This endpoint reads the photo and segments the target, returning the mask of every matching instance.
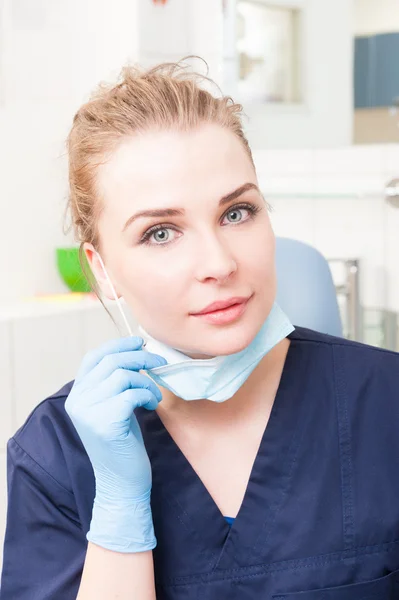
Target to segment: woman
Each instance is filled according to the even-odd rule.
[[[399,355],[292,326],[274,303],[276,291],[273,235],[266,206],[260,192],[251,153],[241,127],[239,105],[201,89],[195,77],[172,65],[145,72],[125,68],[120,84],[102,89],[76,114],[69,140],[71,207],[74,226],[104,296],[123,296],[145,333],[112,341],[86,356],[75,381],[39,405],[9,443],[9,506],[0,600],[88,599],[161,600],[294,598],[331,600],[399,598]]]

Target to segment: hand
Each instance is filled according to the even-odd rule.
[[[122,552],[140,552],[153,549],[156,544],[151,515],[150,498],[152,481],[151,466],[144,445],[139,425],[133,411],[140,406],[153,411],[162,399],[160,390],[151,379],[138,371],[166,365],[166,360],[160,356],[141,350],[143,342],[142,338],[132,337],[115,340],[86,355],[66,402],[65,407],[80,437],[93,466],[96,485],[96,492],[90,529],[87,535],[88,540],[107,549]]]

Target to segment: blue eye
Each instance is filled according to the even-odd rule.
[[[165,243],[169,238],[169,231],[167,228],[163,228],[156,231],[152,233],[153,237],[154,240],[161,243]]]
[[[240,222],[243,218],[242,213],[242,209],[236,209],[229,211],[226,215],[226,216],[230,222],[234,223],[236,222]]]
[[[162,223],[152,227],[145,232],[144,233],[139,241],[139,244],[145,244],[151,246],[160,246],[167,245],[175,240],[180,232],[177,228],[168,224]],[[227,217],[227,224],[233,224],[245,223],[254,218],[258,212],[262,210],[260,206],[248,203],[242,203],[232,207],[223,215],[221,223],[225,225],[224,221]]]
[[[140,244],[157,245],[165,245],[174,239],[169,232],[176,231],[173,227],[164,224],[160,224],[151,228],[144,233],[139,242]]]
[[[224,218],[227,218],[229,223],[233,224],[247,221],[250,219],[254,218],[257,213],[261,210],[258,206],[250,204],[244,204],[236,205],[228,210],[225,214]]]

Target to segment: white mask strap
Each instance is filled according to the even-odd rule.
[[[100,264],[102,268],[107,282],[110,287],[113,296],[119,310],[122,316],[124,323],[129,334],[132,338],[133,333],[126,317],[125,313],[123,309],[120,301],[117,295],[114,287],[109,277],[103,261],[99,253],[95,249],[95,252],[99,260]]]

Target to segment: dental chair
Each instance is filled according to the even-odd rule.
[[[287,238],[276,238],[277,297],[277,302],[287,315],[293,324],[343,338],[342,325],[335,288],[328,263],[321,253],[314,248],[302,242]]]

